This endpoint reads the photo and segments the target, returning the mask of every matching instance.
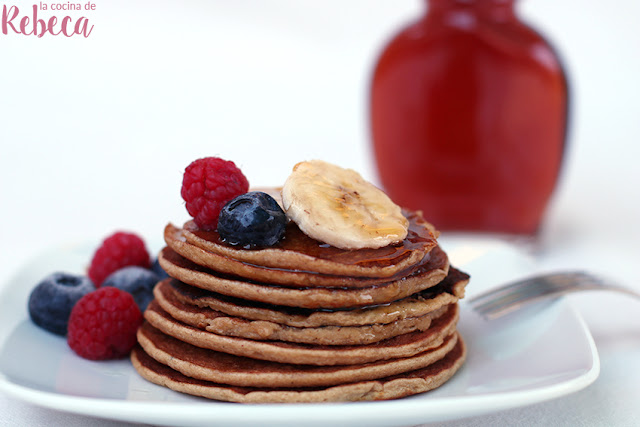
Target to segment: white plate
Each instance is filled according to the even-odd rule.
[[[61,270],[80,272],[86,264],[90,253],[86,247],[65,247],[39,256],[6,285],[0,299],[0,389],[14,396],[39,405],[69,412],[118,420],[164,425],[306,425],[402,426],[472,416],[549,400],[584,388],[595,380],[599,372],[599,359],[592,339],[583,321],[564,299],[538,306],[489,323],[478,317],[463,304],[459,328],[468,346],[468,360],[460,371],[445,385],[429,393],[393,401],[356,403],[243,405],[210,401],[185,395],[148,383],[137,375],[128,360],[96,362],[80,359],[68,348],[64,339],[37,328],[29,320],[26,308],[28,294],[38,280],[53,271]],[[508,245],[488,240],[445,239],[444,247],[456,265],[464,267],[473,277],[468,294],[531,272],[532,266],[528,258]]]

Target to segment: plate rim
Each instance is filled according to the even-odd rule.
[[[584,389],[596,380],[600,372],[600,360],[593,336],[582,316],[570,303],[567,298],[563,297],[557,300],[562,310],[568,310],[577,322],[589,348],[591,360],[590,368],[577,376],[560,382],[531,389],[495,392],[471,396],[451,396],[435,397],[429,400],[411,398],[369,402],[292,403],[288,404],[241,404],[243,416],[238,420],[238,403],[211,401],[204,399],[200,402],[173,402],[145,401],[71,395],[36,389],[11,381],[4,372],[0,372],[0,392],[39,406],[69,413],[121,421],[151,423],[162,425],[175,424],[175,411],[183,412],[180,422],[186,425],[197,425],[202,422],[203,413],[211,411],[213,417],[207,417],[207,422],[244,424],[259,422],[277,423],[281,425],[299,423],[301,414],[308,418],[311,410],[322,414],[322,420],[316,419],[314,423],[326,424],[333,421],[344,423],[346,416],[357,408],[366,407],[366,411],[358,411],[359,423],[367,422],[371,425],[392,425],[379,423],[389,418],[389,411],[393,409],[393,425],[449,420],[491,413],[513,408],[528,406],[561,397]],[[3,281],[0,291],[0,307],[5,304],[6,296],[19,296],[23,292],[28,295],[29,290],[16,290]],[[49,251],[43,251],[15,271],[12,278],[18,280]],[[71,252],[83,251],[85,245],[68,245],[57,248]],[[17,319],[18,323],[29,320],[26,312],[25,318]],[[4,339],[8,335],[2,332],[0,338]],[[0,350],[4,349],[4,342],[0,342]],[[150,382],[150,386],[160,387]]]
[[[172,402],[142,401],[76,396],[34,389],[11,381],[0,371],[0,391],[27,402],[44,407],[80,415],[91,416],[121,421],[161,423],[171,421],[165,418],[177,411],[190,413],[182,419],[187,425],[195,425],[202,420],[203,412],[211,411],[218,423],[247,423],[265,421],[265,413],[269,413],[269,422],[285,423],[299,421],[300,412],[306,414],[317,409],[323,413],[323,425],[335,418],[344,422],[344,416],[353,411],[354,407],[367,406],[367,410],[359,412],[358,422],[375,422],[393,406],[394,421],[400,423],[441,421],[469,416],[476,416],[514,408],[528,406],[561,397],[584,389],[596,380],[600,371],[600,361],[595,342],[582,316],[564,297],[557,301],[576,318],[589,346],[592,361],[591,368],[582,374],[561,382],[532,389],[491,393],[475,396],[434,397],[431,402],[413,399],[401,399],[371,402],[299,403],[281,404],[242,404],[243,414],[242,420],[237,419],[237,403],[211,401],[193,402]],[[461,405],[465,410],[455,414],[451,413],[454,406],[459,410]],[[282,411],[283,407],[296,410]],[[416,407],[423,408],[416,412]]]

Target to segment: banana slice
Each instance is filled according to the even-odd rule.
[[[313,160],[296,164],[282,189],[283,204],[288,217],[295,222],[304,233],[315,239],[333,246],[344,249],[378,248],[402,241],[407,235],[409,221],[402,215],[400,207],[391,201],[385,193],[364,179],[355,170],[347,169],[319,160]]]

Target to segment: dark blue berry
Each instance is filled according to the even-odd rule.
[[[31,292],[28,303],[28,309],[30,317],[35,324],[49,331],[58,335],[66,335],[69,316],[73,307],[78,300],[85,295],[95,290],[95,287],[88,277],[58,272],[50,275],[43,279]]]
[[[160,266],[158,257],[157,259],[156,257],[155,259],[151,266],[151,271],[152,271],[158,276],[158,280],[162,280],[168,278],[169,276],[164,269]]]
[[[143,267],[133,266],[129,266],[118,270],[108,276],[100,287],[109,286],[118,288],[131,294],[142,313],[145,309],[153,298],[153,289],[159,280],[158,276],[152,271]]]
[[[229,244],[247,247],[266,246],[271,246],[277,243],[284,235],[286,223],[286,215],[274,198],[264,192],[249,192],[233,199],[224,206],[219,217],[217,230],[223,240]]]

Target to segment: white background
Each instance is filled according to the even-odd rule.
[[[0,34],[0,210],[1,214],[0,283],[10,287],[12,272],[45,249],[70,242],[96,241],[118,229],[135,230],[152,242],[160,242],[162,229],[169,220],[180,223],[187,217],[179,192],[183,167],[198,157],[217,155],[236,161],[253,185],[279,185],[298,160],[320,158],[359,170],[376,182],[369,142],[367,119],[367,96],[371,68],[382,45],[404,22],[422,12],[423,3],[415,0],[235,1],[194,0],[154,1],[95,0],[96,10],[85,14],[95,27],[89,38],[42,37]],[[553,41],[565,61],[572,85],[571,134],[563,174],[542,233],[541,267],[583,267],[608,274],[627,285],[639,288],[640,194],[640,86],[640,2],[635,0],[597,1],[524,0],[518,3],[521,16]],[[503,422],[533,424],[535,414],[541,426],[554,420],[567,425],[624,424],[639,420],[633,401],[639,398],[640,369],[629,367],[625,378],[621,364],[637,360],[640,352],[640,320],[633,302],[615,297],[575,297],[591,328],[603,358],[603,373],[597,383],[587,390],[558,402],[472,421],[468,423]],[[14,413],[16,424],[36,424],[52,413],[40,412],[0,397],[0,414]],[[20,6],[21,14],[30,13],[31,1],[4,2]]]

